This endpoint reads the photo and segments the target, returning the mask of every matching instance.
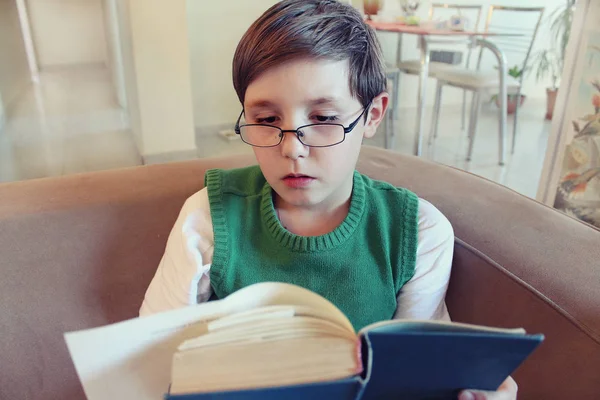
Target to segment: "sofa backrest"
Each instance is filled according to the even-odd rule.
[[[209,168],[235,168],[255,163],[250,155],[109,171],[0,185],[0,330],[4,339],[0,342],[0,399],[78,399],[84,397],[62,336],[64,332],[99,326],[135,317],[149,283],[161,258],[169,232],[185,199],[203,187],[204,172]],[[600,392],[600,381],[597,373],[600,369],[600,232],[594,229],[500,186],[467,173],[412,157],[365,147],[360,158],[358,169],[369,176],[409,188],[438,207],[452,222],[457,237],[454,266],[447,301],[453,319],[496,326],[523,326],[529,331],[546,333],[547,340],[515,375],[520,387],[520,398],[546,399],[574,397],[591,398]]]

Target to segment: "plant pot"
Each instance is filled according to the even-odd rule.
[[[382,6],[382,0],[363,0],[363,9],[366,16],[367,14],[367,19],[371,21],[373,15],[377,15],[380,10],[381,10]]]
[[[553,113],[558,93],[558,89],[549,89],[549,87],[546,91],[547,93],[547,106],[545,118],[547,120],[551,120],[553,117]]]
[[[510,114],[514,114],[516,110],[517,106],[517,96],[515,95],[508,95],[507,98],[507,113]],[[522,106],[526,98],[526,95],[521,94],[520,96],[520,100],[519,107]],[[498,96],[495,96],[495,102],[498,107],[500,107],[500,101]]]

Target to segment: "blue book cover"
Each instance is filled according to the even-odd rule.
[[[368,331],[362,337],[366,374],[364,388],[358,398],[362,400],[385,399],[456,399],[461,389],[495,390],[538,346],[543,341],[543,335],[505,334],[490,332],[457,332],[404,330],[399,323]]]

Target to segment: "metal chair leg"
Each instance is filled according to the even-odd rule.
[[[520,105],[521,91],[520,87],[517,92],[516,105],[514,117],[513,131],[512,138],[511,150],[511,154],[514,154],[515,150],[517,133],[518,133],[518,120]]]
[[[395,109],[394,112],[390,117],[390,133],[389,140],[387,145],[389,149],[393,150],[395,146],[396,128],[396,122],[397,114]]]
[[[465,131],[464,130],[465,128],[466,116],[466,103],[467,91],[465,90],[463,90],[463,97],[461,115],[461,130]]]
[[[468,132],[469,143],[466,161],[472,161],[472,156],[476,131],[477,131],[478,119],[481,109],[481,92],[473,92],[471,111],[469,126],[469,134]]]
[[[429,138],[429,145],[431,145],[438,135],[439,120],[441,109],[442,94],[443,84],[438,80],[436,87],[435,101],[434,105],[433,114],[433,118]]]
[[[392,93],[392,102],[391,107],[388,107],[386,118],[384,145],[385,149],[390,149],[392,146],[392,138],[395,134],[394,129],[394,121],[396,117],[397,104],[399,96],[398,95],[398,90],[399,72],[395,72],[392,74],[388,75],[388,79],[391,81]]]
[[[385,124],[384,137],[384,147],[385,149],[389,149],[390,136],[390,132],[391,126],[390,128],[391,122],[391,112],[387,112],[389,113],[386,116]]]
[[[399,71],[394,74],[394,78],[392,83],[392,87],[393,91],[392,98],[395,113],[399,110],[400,78],[400,73]]]

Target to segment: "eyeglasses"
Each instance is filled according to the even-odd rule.
[[[341,124],[329,123],[320,123],[304,125],[294,130],[283,130],[275,126],[264,124],[239,124],[244,111],[243,109],[234,128],[236,133],[241,136],[242,141],[254,147],[274,147],[279,145],[282,141],[286,132],[294,133],[300,142],[306,146],[313,147],[330,147],[341,143],[345,140],[346,134],[350,133],[356,126],[361,118],[370,107],[370,102],[362,111],[360,115],[351,124],[346,127]]]

